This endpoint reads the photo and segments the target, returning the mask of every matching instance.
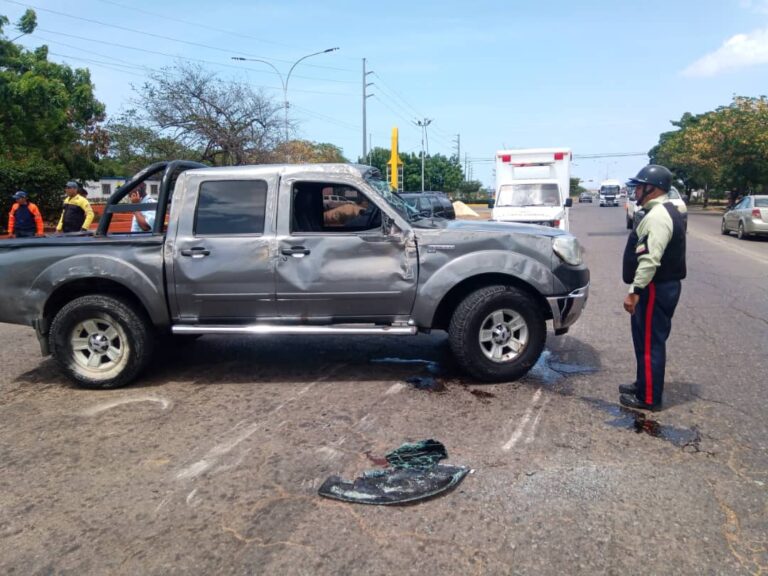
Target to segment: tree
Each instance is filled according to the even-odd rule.
[[[106,151],[107,138],[102,126],[105,112],[104,105],[95,98],[93,86],[88,69],[76,69],[48,61],[48,50],[45,45],[30,51],[7,39],[3,27],[9,23],[8,17],[0,16],[0,159],[0,210],[7,213],[10,195],[15,189],[25,189],[33,195],[33,200],[41,206],[47,205],[51,195],[51,205],[58,205],[63,184],[68,178],[89,179],[96,174],[98,157]],[[36,25],[35,11],[27,10],[15,26],[24,35],[33,31]],[[54,216],[44,210],[44,216]]]
[[[680,120],[672,123],[678,130],[664,133],[660,136],[659,143],[649,153],[652,162],[668,166],[685,184],[687,189],[703,188],[705,207],[712,189],[730,189],[732,201],[737,195],[755,191],[768,190],[768,101],[766,97],[752,98],[735,96],[730,105],[698,115],[684,114]]]
[[[133,110],[129,110],[117,118],[107,122],[106,129],[109,135],[109,155],[100,161],[100,176],[114,175],[129,176],[155,162],[172,159],[186,159],[198,161],[202,159],[202,151],[190,149],[173,139],[162,135],[156,130],[141,124],[137,120],[137,113]]]
[[[443,191],[449,193],[460,192],[464,180],[464,176],[461,165],[455,157],[449,157],[439,154],[425,157],[425,190]],[[404,191],[421,191],[421,158],[419,154],[411,153],[401,153],[400,157],[403,164]],[[391,153],[390,149],[376,147],[371,150],[366,158],[358,158],[358,162],[369,164],[376,167],[385,175],[387,171],[387,164],[390,159]]]
[[[255,91],[243,83],[222,81],[214,74],[197,65],[181,63],[151,75],[139,93],[136,103],[143,112],[142,124],[151,126],[188,149],[201,150],[201,160],[216,165],[234,165],[263,162],[269,158],[272,151],[281,140],[283,124],[280,114],[282,106],[260,92]]]
[[[278,162],[309,163],[345,163],[349,161],[344,157],[340,148],[330,143],[318,143],[305,140],[291,140],[291,141],[280,143],[272,153],[273,161]]]
[[[578,197],[581,193],[588,192],[587,189],[580,185],[581,178],[576,177],[571,177],[570,180],[569,196],[574,196]]]

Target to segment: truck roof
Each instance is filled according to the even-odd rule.
[[[187,170],[188,174],[211,175],[221,176],[226,175],[243,177],[248,176],[256,176],[264,174],[277,172],[283,175],[288,175],[306,172],[323,172],[331,174],[346,174],[361,177],[381,177],[380,171],[376,167],[360,164],[343,163],[291,164],[267,164],[236,166],[210,167]]]
[[[560,147],[556,148],[540,148],[518,149],[508,149],[498,150],[497,154],[514,154],[518,155],[525,154],[539,154],[561,152],[569,152],[572,150],[567,147]]]

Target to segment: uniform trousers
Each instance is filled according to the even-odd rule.
[[[640,294],[640,299],[634,313],[631,317],[631,327],[637,365],[636,382],[636,396],[640,401],[650,405],[661,405],[665,376],[666,354],[666,342],[670,334],[672,319],[681,294],[681,282],[677,280],[660,282],[651,282]]]

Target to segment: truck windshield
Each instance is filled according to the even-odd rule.
[[[560,206],[560,202],[558,186],[554,183],[542,183],[540,184],[532,183],[530,184],[520,184],[502,185],[499,190],[498,198],[496,204],[497,207],[515,207],[538,206]]]
[[[379,193],[380,196],[402,216],[407,220],[412,222],[421,218],[418,211],[415,207],[410,205],[393,190],[388,182],[380,178],[370,177],[366,177],[366,182]]]
[[[600,188],[600,193],[604,195],[618,195],[620,190],[620,186],[604,186]]]

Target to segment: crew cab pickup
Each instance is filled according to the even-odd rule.
[[[185,161],[155,163],[135,176],[110,197],[96,232],[0,241],[0,322],[30,325],[36,330],[43,355],[52,354],[65,373],[81,387],[114,388],[135,380],[149,360],[158,337],[214,334],[381,335],[403,336],[434,330],[447,330],[452,350],[465,371],[480,381],[511,381],[524,375],[536,362],[545,344],[547,320],[560,335],[579,318],[588,296],[589,276],[577,238],[557,228],[511,223],[455,221],[427,218],[409,208],[372,167],[352,164],[276,165],[211,168]],[[151,231],[127,233],[117,214],[156,212]],[[161,181],[156,203],[128,203],[130,192],[150,177]]]

